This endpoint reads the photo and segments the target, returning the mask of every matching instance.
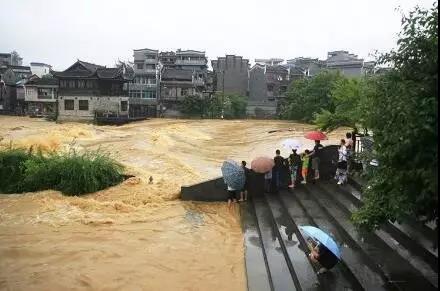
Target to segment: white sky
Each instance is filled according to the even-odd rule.
[[[112,67],[117,59],[132,60],[132,49],[147,48],[163,50],[192,49],[205,51],[210,60],[226,54],[237,54],[249,59],[276,57],[287,59],[303,56],[325,59],[328,51],[337,50],[347,50],[366,59],[376,50],[383,52],[395,47],[397,34],[400,30],[401,14],[395,9],[399,7],[406,13],[415,6],[432,7],[433,0],[300,0],[234,0],[176,0],[172,1],[158,0],[154,1],[146,0],[0,0],[1,13],[0,20],[0,53],[15,50],[23,57],[24,65],[33,62],[43,62],[53,65],[55,70],[64,70],[78,59]]]

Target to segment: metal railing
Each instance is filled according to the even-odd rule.
[[[205,60],[180,60],[178,58],[175,62],[176,65],[206,65],[207,61]]]

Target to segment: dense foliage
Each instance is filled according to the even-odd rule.
[[[333,105],[333,111],[324,108],[318,113],[314,115],[314,123],[321,129],[325,131],[330,131],[342,126],[350,127],[354,129],[367,127],[365,119],[369,109],[368,104],[370,96],[374,94],[376,78],[371,76],[369,77],[366,76],[361,78],[349,78],[343,77],[336,81],[330,93]]]
[[[77,195],[94,192],[120,183],[123,179],[123,167],[105,155],[98,152],[87,152],[80,155],[73,151],[66,154],[60,154],[52,153],[48,155],[44,155],[40,152],[35,153],[21,149],[9,149],[0,151],[0,181],[0,193],[16,193],[36,191],[51,189],[58,190],[67,195]]]
[[[189,116],[197,116],[203,118],[221,118],[222,114],[224,118],[237,118],[244,117],[246,113],[247,97],[234,94],[225,94],[224,97],[221,93],[220,95],[214,95],[210,97],[203,98],[198,96],[186,96],[182,103],[181,107],[181,111],[185,114]]]
[[[374,80],[374,94],[369,95],[369,107],[364,121],[374,132],[374,148],[380,164],[378,168],[369,178],[368,185],[365,190],[365,205],[353,216],[354,222],[360,226],[372,229],[377,227],[386,220],[401,220],[407,215],[417,216],[425,219],[438,221],[438,212],[437,208],[438,198],[438,98],[438,16],[437,3],[429,11],[417,8],[403,18],[402,27],[397,49],[380,57],[379,62],[391,64],[393,68],[390,72]]]
[[[334,111],[334,104],[331,93],[337,81],[343,78],[341,74],[337,71],[323,71],[312,78],[305,78],[294,81],[289,87],[286,96],[286,101],[281,110],[281,118],[309,122],[313,120],[315,114],[323,110]]]

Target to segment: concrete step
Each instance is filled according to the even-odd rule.
[[[329,290],[320,284],[316,271],[308,258],[308,247],[297,226],[290,216],[280,200],[278,195],[266,195],[266,200],[269,206],[273,219],[274,217],[275,230],[281,244],[285,256],[292,274],[295,274],[294,279],[296,286],[299,290],[308,290],[312,291],[317,290]]]
[[[249,203],[242,203],[240,206],[240,210],[244,235],[245,255],[245,260],[248,291],[268,291],[272,290],[272,285],[270,271],[268,267],[262,242],[254,210],[253,205]]]
[[[278,291],[293,290],[291,291],[297,290],[294,282],[293,275],[290,270],[285,257],[279,240],[275,233],[273,222],[273,218],[271,215],[270,210],[264,198],[255,197],[252,201],[254,206],[260,232],[262,244],[263,246],[271,276],[271,280],[273,285],[273,290]]]
[[[400,230],[390,223],[388,223],[383,226],[381,231],[376,231],[376,235],[384,238],[384,241],[404,258],[408,260],[411,265],[422,273],[424,277],[428,279],[434,286],[438,287],[438,268],[437,264],[433,265],[432,262],[437,262],[437,258]],[[325,193],[328,197],[333,199],[336,204],[350,216],[361,205],[359,204],[355,205],[352,200],[352,195],[347,191],[346,186],[333,185],[330,183],[320,183],[316,185],[321,191],[321,193]],[[425,260],[427,256],[429,260]]]
[[[406,260],[401,256],[387,243],[375,233],[360,233],[353,225],[350,221],[350,215],[343,209],[330,197],[323,192],[321,188],[313,185],[307,185],[305,195],[313,199],[318,210],[325,214],[335,227],[345,235],[349,237],[348,241],[355,242],[364,254],[364,261],[372,270],[376,265],[385,276],[389,283],[398,290],[415,290],[420,287],[423,290],[436,290],[436,287]],[[377,268],[375,272],[381,272]]]
[[[438,231],[435,226],[435,223],[431,222],[429,223],[424,223],[408,216],[405,220],[405,224],[415,230],[423,236],[430,240],[434,248],[437,252],[438,244]],[[363,188],[366,183],[365,180],[361,179],[358,177],[349,177],[348,180],[349,184],[356,192],[356,197],[361,200]]]
[[[308,218],[305,224],[315,226],[332,235],[338,243],[342,244],[342,257],[340,275],[346,278],[347,282],[354,283],[353,289],[374,290],[392,290],[387,284],[387,279],[383,273],[379,268],[375,268],[368,264],[368,258],[360,249],[357,244],[342,228],[338,228],[336,223],[325,212],[321,210],[318,204],[305,192],[304,187],[298,187],[291,193],[283,193],[282,198],[288,208],[299,207]],[[331,290],[343,290],[342,288]]]

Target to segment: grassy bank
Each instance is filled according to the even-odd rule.
[[[34,152],[30,150],[9,148],[11,149],[0,150],[0,193],[17,193],[38,191],[50,189],[58,190],[67,195],[79,195],[98,191],[105,188],[115,185],[123,181],[123,166],[118,163],[106,155],[99,152],[87,152],[79,154],[74,151],[67,153],[56,153],[44,154],[40,152]]]

